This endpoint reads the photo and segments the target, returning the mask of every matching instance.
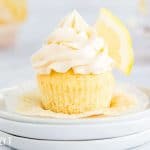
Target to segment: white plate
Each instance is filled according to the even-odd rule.
[[[129,149],[144,145],[145,144],[149,142],[150,142],[150,130],[136,134],[122,137],[109,139],[96,140],[82,141],[55,141],[45,140],[29,139],[21,137],[19,137],[2,132],[0,132],[0,137],[2,137],[6,139],[8,145],[14,148],[24,150],[32,150],[33,148],[37,150],[42,150],[40,149],[49,150],[101,150],[99,149],[106,150],[122,150]]]
[[[148,116],[150,116],[150,112],[149,107],[150,109],[149,102],[150,104],[149,98],[144,92],[133,86],[129,84],[130,85],[126,84],[125,85],[128,89],[129,87],[128,92],[130,90],[131,93],[135,91],[137,96],[140,100],[141,105],[146,105],[147,107],[145,110],[145,106],[143,106],[138,110],[134,114],[134,109],[132,113],[128,113],[124,115],[114,117],[98,118],[74,119],[57,119],[45,117],[36,117],[26,116],[15,113],[10,109],[12,109],[12,105],[15,105],[10,103],[14,103],[12,99],[12,98],[14,95],[14,93],[19,93],[18,89],[22,91],[26,91],[26,90],[30,91],[30,89],[33,90],[34,86],[35,86],[33,82],[28,82],[26,83],[21,85],[6,89],[1,90],[0,93],[0,99],[1,101],[5,101],[8,103],[7,101],[9,101],[10,105],[9,103],[10,110],[7,110],[5,106],[4,105],[0,107],[0,117],[3,118],[20,122],[30,123],[34,123],[51,124],[91,124],[96,123],[100,124],[105,123],[111,123],[123,121],[128,121],[137,120],[140,118],[144,118]],[[7,95],[5,96],[3,98],[3,95]]]
[[[32,117],[28,117],[9,112],[8,112],[4,109],[1,108],[0,113],[0,130],[5,132],[19,136],[20,136],[37,139],[58,140],[88,140],[118,137],[133,134],[144,131],[148,129],[150,129],[150,111],[148,107],[147,109],[140,112],[134,113],[122,116],[105,118],[89,119],[76,119],[72,120],[62,119],[54,119],[46,118]],[[7,92],[7,89],[3,91]],[[13,89],[9,89],[8,91],[9,91]]]
[[[150,119],[142,119],[124,122],[116,123],[112,123],[98,124],[100,123],[94,124],[70,124],[66,125],[60,124],[55,125],[49,124],[42,124],[36,123],[38,124],[18,122],[9,120],[3,119],[0,118],[0,130],[14,135],[20,136],[37,139],[58,140],[90,140],[97,139],[110,138],[123,136],[133,134],[144,131],[148,129],[150,129]]]

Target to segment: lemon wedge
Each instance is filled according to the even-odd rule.
[[[102,8],[100,12],[100,16],[99,16],[97,21],[96,22],[96,29],[99,35],[103,37],[107,44],[108,48],[109,54],[115,62],[117,67],[121,70],[126,74],[128,75],[131,72],[134,60],[132,47],[132,43],[130,35],[127,29],[119,19],[115,16],[108,10],[104,8]]]

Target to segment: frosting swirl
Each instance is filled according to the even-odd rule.
[[[73,11],[70,15],[66,16],[60,23],[57,29],[50,35],[41,49],[32,56],[32,64],[35,69],[40,74],[48,74],[53,70],[57,72],[64,73],[68,71],[69,69],[73,69],[74,73],[85,74],[98,74],[106,71],[111,70],[113,61],[112,60],[108,55],[108,52],[107,47],[102,38],[98,36],[94,28],[90,27],[76,11]]]

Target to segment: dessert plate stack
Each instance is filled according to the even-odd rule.
[[[75,149],[82,150],[84,149],[89,150],[93,149],[96,150],[103,149],[110,150],[114,149],[115,150],[121,150],[138,147],[147,143],[150,142],[150,113],[149,104],[144,108],[137,112],[131,113],[124,115],[112,117],[104,117],[100,118],[92,117],[94,118],[74,119],[63,119],[45,118],[29,116],[24,116],[7,110],[5,103],[6,99],[4,93],[10,94],[8,93],[11,92],[11,88],[9,89],[1,90],[0,95],[0,137],[5,137],[6,141],[6,145],[17,149],[28,150],[32,149],[33,147],[38,150],[44,149],[45,150],[53,149],[54,150],[77,150]],[[145,91],[143,94],[147,94]]]

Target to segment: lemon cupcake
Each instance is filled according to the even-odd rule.
[[[16,35],[20,25],[20,23],[24,21],[26,17],[26,0],[0,0],[0,47],[8,47],[14,44],[16,39]]]
[[[87,24],[79,14],[75,11],[64,18],[60,23],[54,32],[50,35],[42,48],[32,56],[32,64],[37,72],[37,77],[39,88],[41,92],[42,96],[42,104],[44,109],[48,109],[55,112],[69,114],[77,114],[87,112],[94,111],[109,107],[110,105],[112,95],[114,86],[114,80],[113,76],[111,72],[113,61],[108,55],[107,45],[102,38],[98,36],[95,30]]]

